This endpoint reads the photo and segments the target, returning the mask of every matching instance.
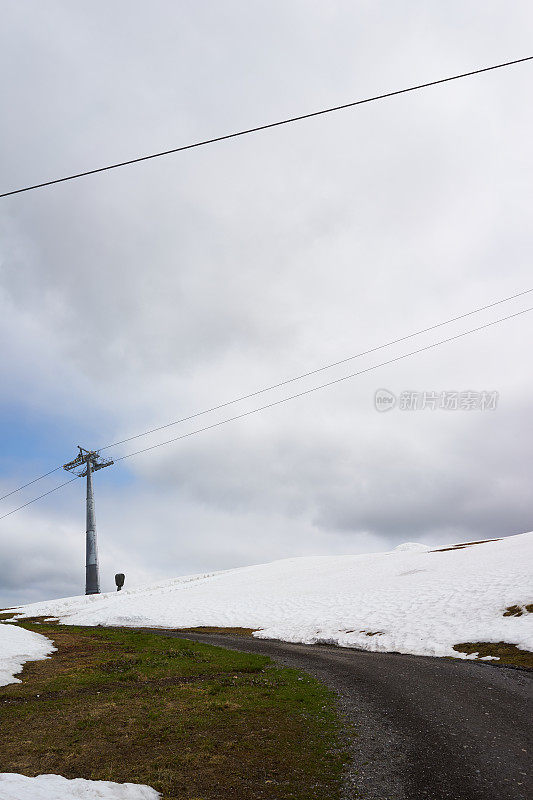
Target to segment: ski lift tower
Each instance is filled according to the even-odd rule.
[[[100,593],[98,556],[96,532],[95,509],[92,474],[97,471],[114,463],[113,461],[103,459],[97,451],[90,451],[78,446],[79,452],[78,456],[72,461],[62,466],[66,471],[73,472],[80,477],[87,477],[86,512],[86,586],[85,595]]]

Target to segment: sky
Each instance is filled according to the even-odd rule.
[[[0,495],[75,457],[78,444],[93,450],[350,356],[531,288],[531,62],[294,124],[0,200]],[[383,551],[409,540],[432,544],[512,535],[531,530],[531,314],[524,315],[252,415],[117,463],[94,476],[102,589],[112,590],[116,571],[126,573],[126,586],[288,557]],[[533,10],[528,2],[317,2],[298,0],[185,2],[121,0],[106,3],[25,0],[1,3],[0,78],[2,104],[0,192],[532,54]],[[85,487],[80,479],[0,521],[0,606],[84,593]],[[375,365],[533,305],[529,294],[445,327],[102,453],[118,457]],[[496,407],[480,410],[426,408],[403,409],[407,397],[483,391],[498,393]],[[0,516],[69,479],[62,470],[0,502]],[[398,404],[384,413],[375,409],[376,390],[393,392]]]

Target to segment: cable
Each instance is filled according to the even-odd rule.
[[[359,100],[282,120],[250,128],[182,146],[97,168],[13,190],[0,194],[0,198],[9,196],[64,182],[153,159],[230,139],[300,121],[384,99],[460,79],[533,60],[533,56],[530,56],[452,76]]]
[[[463,337],[532,311],[532,307],[477,327],[402,355],[396,357],[348,375],[290,396],[207,426],[125,455],[114,459],[115,463],[192,436],[279,405],[294,399],[298,398],[369,372],[382,367]],[[78,479],[79,475],[62,484],[0,517],[1,520]]]
[[[533,311],[532,307],[491,322],[432,344],[426,346],[348,375],[273,402],[210,425],[134,452],[114,459],[114,463],[171,443],[243,418],[300,397],[304,396],[382,367],[457,339],[500,323],[523,314]]]
[[[61,484],[39,496],[16,508],[7,513],[0,517],[0,521],[1,520],[14,513],[37,501],[50,494],[60,489],[70,483],[78,479],[78,476],[75,477]]]
[[[62,468],[62,464],[46,473],[11,491],[3,496],[0,497],[0,501],[4,499],[34,483],[52,474]]]
[[[390,341],[370,349],[306,372],[300,375],[260,389],[182,418],[105,446],[98,448],[98,452],[114,447],[209,413],[283,386],[326,370],[401,342],[480,312],[532,292],[532,288],[502,299],[498,300],[431,326]],[[59,466],[0,497],[0,501],[12,495],[34,483],[61,469],[63,465]]]
[[[278,383],[258,390],[185,417],[168,423],[108,445],[98,448],[98,452],[114,447],[195,418],[269,391],[286,385],[358,358],[372,353],[451,323],[467,317],[479,312],[532,292],[533,288],[527,290],[491,303],[444,321],[380,345],[370,349],[331,363]]]

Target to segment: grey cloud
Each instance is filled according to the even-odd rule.
[[[530,108],[526,103],[531,68],[527,65],[9,199],[1,205],[0,335],[5,346],[0,402],[102,428],[98,446],[348,355],[524,288],[530,280]],[[299,401],[123,463],[124,486],[101,477],[97,487],[103,563],[108,578],[120,562],[133,581],[307,553],[386,548],[406,539],[473,538],[518,532],[528,527],[526,488],[530,380],[527,371],[529,319],[524,318]],[[0,51],[0,84],[9,109],[1,129],[5,188],[78,170],[522,55],[527,49],[532,18],[530,4],[518,2],[510,15],[506,4],[415,3],[407,10],[376,4],[284,2],[187,4],[123,2],[99,8],[57,1],[6,7]],[[10,565],[1,581],[10,597],[29,575],[32,597],[77,591],[83,519],[78,497],[67,493],[62,504],[51,498],[17,517],[17,536],[1,539],[0,561]],[[504,404],[492,417],[377,415],[371,397],[378,386],[400,389],[497,388]],[[33,530],[67,522],[74,547],[53,539],[54,565]],[[402,352],[406,345],[361,361],[361,368]],[[212,421],[204,417],[167,433],[178,435]],[[163,434],[132,444],[131,450],[166,438]]]

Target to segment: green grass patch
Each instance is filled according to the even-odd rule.
[[[52,638],[58,650],[50,659],[25,664],[21,683],[0,688],[0,728],[2,732],[0,772],[19,772],[28,776],[54,772],[70,777],[149,784],[162,793],[164,800],[219,800],[226,797],[238,800],[334,800],[340,798],[343,767],[347,757],[333,693],[308,675],[275,666],[267,657],[237,652],[157,634],[127,630],[76,627],[24,622],[23,626]]]
[[[499,661],[487,662],[497,665],[510,665],[528,669],[533,669],[533,653],[519,649],[516,645],[503,642],[492,643],[486,642],[468,642],[455,645],[454,650],[468,654],[477,653],[479,658],[486,656],[498,657]]]

